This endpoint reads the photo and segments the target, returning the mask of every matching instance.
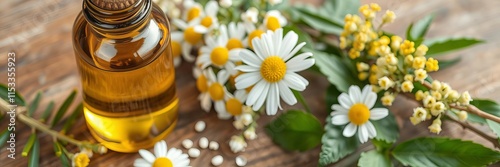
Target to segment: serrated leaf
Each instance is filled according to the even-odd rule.
[[[52,121],[51,126],[52,127],[56,125],[64,115],[67,111],[74,99],[76,95],[77,91],[75,90],[73,90],[69,96],[68,96],[64,102],[60,107],[57,112]]]
[[[389,167],[393,166],[388,156],[385,155],[375,150],[371,150],[371,151],[361,153],[361,156],[358,162],[358,166],[361,167]]]
[[[16,90],[15,93],[13,94],[9,94],[9,88],[6,86],[8,85],[0,84],[0,97],[11,104],[15,101],[15,104],[22,106],[26,106],[26,104],[24,99]],[[14,101],[9,100],[11,96],[12,97]],[[16,89],[11,88],[12,92],[13,91]]]
[[[305,151],[315,147],[320,144],[323,131],[321,124],[312,114],[301,111],[295,110],[290,110],[287,112],[282,114],[265,126],[266,132],[276,144],[287,150],[292,150]]]
[[[54,112],[52,112],[54,108],[55,103],[53,102],[55,101],[51,101],[47,106],[42,115],[40,119],[40,122],[44,122],[48,120],[48,119],[51,115]]]
[[[444,69],[452,66],[461,61],[461,57],[459,57],[449,60],[439,60],[439,69]]]
[[[39,165],[40,151],[40,147],[39,140],[36,138],[35,138],[33,146],[32,150],[31,148],[30,157],[28,162],[28,166],[31,167],[38,167]]]
[[[309,34],[305,33],[296,26],[294,25],[288,25],[284,27],[283,28],[284,34],[289,33],[287,32],[291,31],[295,32],[298,36],[298,41],[305,42],[306,42],[306,45],[304,47],[310,48],[312,49],[314,48],[313,45],[314,44],[311,37],[310,38]]]
[[[392,153],[395,158],[400,161],[403,165],[421,167],[466,167],[485,166],[500,160],[500,153],[494,150],[492,150],[482,145],[474,143],[470,141],[463,141],[458,139],[440,138],[418,138],[401,143],[394,149]]]
[[[389,115],[382,119],[374,121],[370,121],[374,126],[377,132],[377,137],[376,135],[375,139],[385,141],[389,143],[393,143],[396,142],[399,137],[399,129],[395,118],[393,114],[389,110]]]
[[[0,148],[5,144],[9,137],[10,133],[10,131],[6,129],[0,134]]]
[[[63,133],[65,133],[69,131],[74,124],[77,118],[82,115],[83,109],[83,105],[81,102],[74,110],[72,113],[65,122],[61,131]]]
[[[346,92],[351,85],[358,85],[360,81],[353,77],[353,75],[348,71],[348,67],[343,63],[341,59],[336,56],[330,55],[326,53],[315,51],[311,51],[315,60],[315,65],[319,67],[320,71],[325,75],[330,83],[336,86],[338,90],[342,92]]]
[[[325,132],[321,140],[322,144],[321,151],[319,157],[319,166],[325,166],[332,163],[336,162],[342,158],[352,153],[357,149],[359,145],[359,140],[355,137],[346,138],[342,133],[345,126],[339,126],[331,124],[331,115],[326,118]]]
[[[428,50],[426,54],[427,57],[435,57],[441,55],[445,53],[462,49],[478,44],[479,44],[484,42],[481,40],[476,39],[472,38],[436,38],[438,39],[426,40],[424,43],[428,46]]]
[[[299,13],[300,20],[301,20],[308,25],[313,28],[320,31],[328,34],[332,34],[339,35],[343,31],[343,27],[342,23],[338,22],[332,20],[322,16],[304,8],[294,8],[297,13]]]
[[[28,156],[28,154],[33,146],[35,141],[37,138],[36,133],[32,133],[29,138],[23,149],[22,154],[22,156]]]
[[[36,95],[35,99],[32,101],[28,107],[28,116],[31,117],[38,107],[42,94],[42,93],[40,90]]]

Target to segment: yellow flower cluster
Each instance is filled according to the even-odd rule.
[[[358,72],[358,78],[363,81],[368,79],[369,83],[372,84],[374,91],[384,91],[384,95],[381,99],[382,104],[386,106],[391,106],[398,93],[410,93],[414,92],[415,84],[430,85],[428,79],[428,72],[439,71],[439,63],[436,59],[424,57],[429,49],[426,45],[407,40],[395,35],[394,36],[386,35],[378,29],[374,29],[372,23],[376,16],[376,13],[381,10],[380,6],[372,3],[368,5],[364,5],[360,7],[359,11],[364,18],[364,21],[358,15],[346,15],[344,30],[340,37],[340,45],[341,49],[348,50],[348,55],[356,64],[356,68]],[[423,121],[435,118],[429,130],[434,133],[439,133],[441,130],[441,115],[446,111],[451,110],[450,105],[468,105],[471,100],[470,96],[467,91],[461,94],[451,88],[448,84],[437,81],[432,81],[432,88],[424,92],[422,90],[416,91],[415,96],[417,100],[422,102],[423,106],[413,109],[413,116],[409,119],[415,125]],[[387,11],[382,18],[382,23],[379,27],[387,23],[392,23],[396,17],[393,11]],[[461,121],[467,119],[467,112],[463,111],[454,111]]]

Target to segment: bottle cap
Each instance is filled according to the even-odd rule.
[[[129,7],[136,3],[139,0],[91,0],[94,5],[102,9],[107,10],[121,10]]]

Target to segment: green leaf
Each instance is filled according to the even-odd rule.
[[[33,146],[32,150],[31,148],[30,157],[28,162],[28,166],[31,167],[38,167],[39,165],[40,149],[39,139],[35,139]]]
[[[339,91],[343,92],[347,92],[348,88],[352,85],[359,85],[360,81],[351,74],[348,69],[350,69],[346,65],[341,59],[336,56],[328,55],[327,53],[315,51],[311,50],[315,59],[315,65],[319,67],[320,71],[325,75],[330,83],[336,86]]]
[[[82,115],[83,109],[83,105],[81,102],[74,110],[67,120],[65,122],[61,131],[63,134],[69,131],[75,122],[77,118]]]
[[[321,151],[319,157],[319,166],[325,166],[332,163],[336,162],[342,158],[354,152],[358,148],[359,144],[359,140],[355,137],[351,137],[347,138],[342,133],[345,126],[339,126],[331,124],[331,115],[326,118],[325,132],[322,138],[322,144]]]
[[[284,27],[283,28],[284,34],[289,33],[287,32],[291,31],[295,32],[298,36],[298,41],[302,42],[306,42],[305,48],[306,47],[312,49],[314,48],[313,45],[314,44],[310,35],[306,33],[297,27],[298,26],[292,25],[288,25]]]
[[[51,115],[55,105],[54,101],[51,101],[46,108],[42,115],[40,119],[41,122],[44,122],[48,120],[48,119]]]
[[[342,21],[346,14],[357,14],[359,8],[361,4],[359,0],[330,0],[325,2],[322,9],[328,13],[330,17],[333,16],[332,18],[338,18]]]
[[[5,143],[6,145],[6,142],[8,139],[11,132],[9,130],[5,129],[0,135],[0,149]]]
[[[500,124],[494,121],[490,120],[486,120],[487,123],[490,129],[496,134],[498,140],[499,138],[500,140],[499,135],[500,137]]]
[[[358,162],[358,166],[361,167],[389,167],[393,166],[388,156],[385,155],[375,150],[371,150],[371,151],[361,153],[361,156]]]
[[[370,121],[374,126],[377,132],[377,137],[376,135],[375,139],[384,141],[389,143],[393,143],[396,142],[399,137],[399,129],[395,118],[391,111],[390,113],[389,111],[389,115],[382,119],[374,121]]]
[[[29,138],[27,142],[24,147],[23,151],[22,152],[22,156],[26,156],[24,157],[28,156],[28,154],[33,146],[35,141],[37,138],[36,133],[32,133]]]
[[[338,100],[338,96],[343,92],[341,92],[337,89],[335,85],[330,85],[327,89],[326,96],[325,101],[326,99],[326,108],[328,113],[330,113],[333,111],[330,109],[333,104],[339,104]]]
[[[51,127],[55,126],[64,115],[70,106],[74,99],[77,92],[76,90],[73,90],[69,96],[68,96],[64,102],[60,107],[55,116],[53,120],[52,119]]]
[[[61,161],[62,165],[62,166],[67,167],[71,166],[71,163],[67,156],[63,151],[61,156],[59,156],[59,157]],[[63,149],[61,144],[58,142],[57,142],[59,146]]]
[[[298,15],[302,21],[311,27],[315,29],[328,34],[332,34],[339,35],[343,31],[343,27],[342,23],[333,21],[332,20],[317,14],[311,11],[304,8],[295,8],[295,11],[300,14]]]
[[[458,139],[440,138],[427,138],[418,138],[399,144],[392,152],[393,156],[403,164],[407,166],[428,167],[443,167],[447,166],[454,167],[467,167],[484,166],[500,161],[500,153],[496,151],[470,141],[463,141]]]
[[[461,61],[461,57],[459,57],[449,60],[439,60],[439,69],[444,69],[452,66]]]
[[[472,99],[474,100],[469,103],[472,105],[473,105],[479,109],[480,109],[483,111],[496,116],[500,116],[500,105],[493,101],[485,99]],[[474,114],[470,113],[468,115],[468,121],[482,124],[486,124],[487,123],[485,119]]]
[[[374,146],[375,146],[377,151],[382,153],[386,153],[393,145],[393,143],[389,143],[385,141],[376,139],[372,139],[371,141]]]
[[[445,53],[458,50],[484,42],[484,41],[472,38],[437,38],[439,39],[434,39],[425,41],[424,44],[428,45],[428,50],[426,54],[427,57],[433,57],[444,54]]]
[[[10,103],[11,104],[16,104],[22,106],[26,106],[26,104],[24,98],[13,88],[11,88],[11,91],[15,91],[15,93],[14,94],[10,94],[9,88],[6,86],[8,85],[0,84],[0,98],[1,98],[6,101]],[[12,97],[12,99],[9,98]]]
[[[38,107],[42,94],[42,93],[43,92],[39,91],[36,96],[34,100],[30,103],[28,110],[28,116],[31,117]]]
[[[414,41],[418,40],[423,40],[433,20],[434,16],[432,15],[428,15],[420,20],[414,24],[412,26],[410,31],[411,39]],[[415,43],[415,46],[419,46],[421,42],[421,41],[419,43]]]
[[[287,112],[282,114],[277,118],[265,126],[266,133],[272,138],[272,140],[283,148],[287,150],[294,150],[305,151],[315,147],[320,144],[323,131],[321,124],[312,114],[296,110],[290,110]]]

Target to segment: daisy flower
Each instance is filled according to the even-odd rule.
[[[335,104],[330,107],[333,111],[331,114],[332,118],[331,120],[333,125],[343,125],[348,124],[343,131],[343,135],[346,137],[352,137],[358,131],[358,138],[361,143],[368,141],[368,139],[374,138],[377,134],[376,130],[374,126],[369,120],[380,120],[388,115],[388,109],[384,108],[372,108],[377,100],[377,94],[372,91],[372,88],[369,84],[362,89],[362,92],[358,86],[350,86],[348,94],[342,93],[338,98],[339,104]]]
[[[224,98],[226,89],[225,85],[228,80],[229,76],[229,75],[226,70],[221,70],[217,73],[217,77],[211,68],[210,67],[207,71],[208,77],[208,81],[209,85],[208,90],[209,95],[215,106],[215,109],[218,114],[219,119],[228,119],[232,116],[226,112],[225,103]]]
[[[183,20],[189,21],[188,22],[200,17],[202,15],[203,11],[202,5],[200,3],[196,2],[193,0],[184,0],[183,4],[184,10],[183,16]]]
[[[245,37],[246,32],[244,24],[240,22],[236,23],[234,22],[230,22],[227,27],[228,31],[227,35],[228,37],[228,41],[226,45],[226,47],[230,50],[236,49],[239,48],[246,48],[248,45],[248,43]]]
[[[226,69],[231,75],[235,75],[236,73],[234,61],[240,61],[239,55],[240,49],[235,49],[229,50],[226,46],[228,42],[227,27],[223,24],[220,28],[220,35],[215,39],[211,36],[206,36],[205,39],[206,46],[201,47],[201,52],[196,64],[200,64],[202,69],[203,69],[211,65],[215,66],[221,69]]]
[[[204,111],[209,112],[212,106],[212,102],[210,98],[210,94],[208,90],[209,90],[207,72],[206,70],[202,70],[199,68],[198,67],[194,67],[193,72],[196,79],[196,86],[200,93],[198,96],[198,100],[200,100],[201,107]]]
[[[167,167],[188,167],[190,162],[189,158],[188,160],[188,155],[183,153],[180,149],[172,148],[168,150],[166,142],[163,140],[155,144],[154,149],[154,154],[148,151],[143,149],[139,150],[139,154],[140,154],[142,158],[136,159],[134,163],[134,167],[154,167],[158,166]]]
[[[249,93],[246,105],[251,106],[253,110],[259,110],[263,105],[266,100],[266,113],[269,115],[275,115],[279,107],[281,110],[280,97],[287,104],[292,105],[298,102],[290,89],[299,91],[303,91],[309,83],[306,79],[296,73],[307,69],[313,65],[315,61],[311,57],[313,53],[307,52],[294,56],[305,44],[304,42],[297,45],[298,35],[292,31],[288,32],[283,38],[283,29],[279,29],[274,32],[270,30],[260,38],[256,38],[252,40],[255,53],[245,49],[240,52],[240,57],[245,65],[238,66],[237,69],[245,73],[235,79],[236,83],[235,85],[237,89],[244,89],[253,86]]]
[[[219,23],[218,24],[217,14],[219,9],[219,5],[216,0],[215,2],[214,0],[207,2],[206,6],[205,7],[205,12],[202,12],[201,17],[201,24],[210,30],[215,28],[218,27]]]
[[[180,29],[181,29],[183,33],[182,40],[178,39],[178,40],[183,41],[181,45],[182,53],[184,59],[189,62],[194,62],[195,58],[191,53],[192,48],[200,44],[202,40],[203,34],[207,33],[208,29],[200,24],[200,19],[195,19],[186,23],[182,20],[178,19],[174,19],[172,23]]]
[[[280,28],[281,28],[287,24],[287,19],[277,10],[271,10],[266,13],[263,24],[267,28],[265,29],[274,31]]]
[[[227,90],[226,92],[225,101],[226,101],[225,105],[226,109],[227,112],[233,116],[237,116],[242,114],[243,110],[245,109],[245,105],[243,105],[248,96],[246,90],[236,90],[234,94],[234,96],[230,93]]]

